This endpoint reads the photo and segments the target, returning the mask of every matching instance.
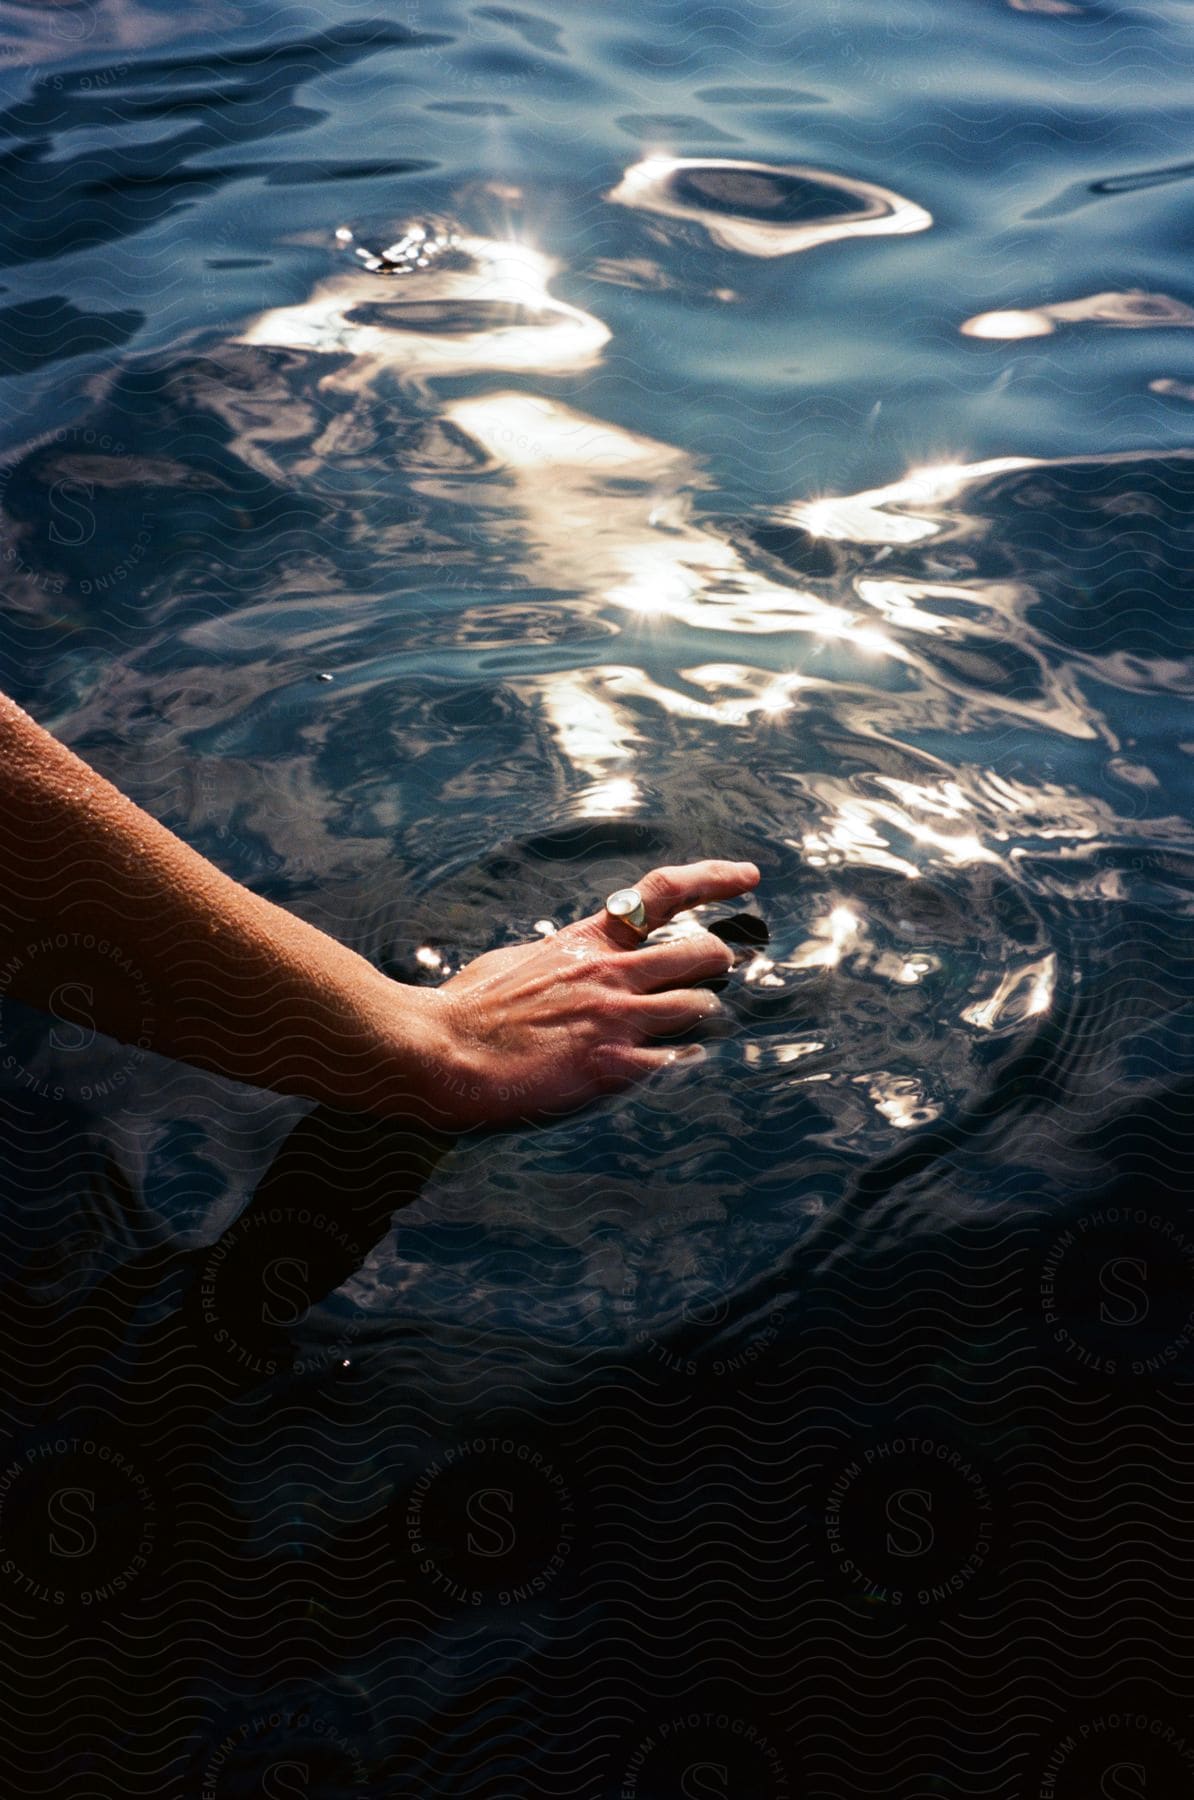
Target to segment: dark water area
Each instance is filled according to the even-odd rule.
[[[9,1794],[620,1800],[1194,1794],[1189,1497],[1194,1479],[1194,591],[1194,16],[1180,0],[931,0],[895,5],[295,5],[6,2],[0,6],[0,686],[196,849],[406,981],[436,982],[481,951],[580,917],[653,864],[718,853],[761,865],[725,1002],[736,1026],[699,1065],[553,1126],[471,1134],[445,1150],[202,1073],[0,999],[4,1285],[0,1569]]]

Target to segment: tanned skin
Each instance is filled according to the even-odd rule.
[[[715,994],[694,985],[729,970],[732,952],[704,930],[641,948],[633,932],[601,912],[540,940],[483,954],[437,989],[398,985],[340,942],[241,886],[140,808],[0,694],[0,962],[4,994],[44,1008],[69,984],[85,982],[90,1017],[101,1032],[246,1083],[312,1098],[342,1110],[408,1118],[445,1133],[567,1110],[641,1079],[682,1054],[657,1040],[689,1030],[721,1010]],[[712,860],[653,871],[638,882],[652,929],[702,902],[729,898],[755,886],[760,874],[754,864]]]

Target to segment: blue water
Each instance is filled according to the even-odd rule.
[[[462,1139],[420,1186],[411,1145],[2,1004],[6,1425],[0,1551],[14,1793],[513,1797],[1166,1795],[1191,1792],[1189,1483],[1194,1315],[1194,789],[1194,282],[1194,19],[1180,0],[928,0],[914,4],[552,6],[34,4],[0,4],[0,685],[219,866],[411,981],[436,981],[482,950],[582,915],[653,863],[727,853],[763,868],[725,1002],[736,1025],[698,1068],[554,1126]]]

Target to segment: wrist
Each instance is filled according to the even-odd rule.
[[[340,1109],[394,1117],[419,1108],[424,1060],[436,1054],[435,991],[403,986],[387,978],[362,956],[287,910],[253,895],[251,905],[241,901],[231,929],[218,934],[202,964],[203,979],[173,987],[163,1050],[238,1080]]]
[[[421,1129],[447,1130],[452,1107],[445,1099],[458,1079],[455,1070],[457,1059],[447,1001],[436,989],[405,985],[385,976],[365,959],[337,944],[331,967],[323,966],[317,990],[305,999],[287,1052],[284,1076],[286,1091],[299,1092],[337,1108],[404,1120]]]

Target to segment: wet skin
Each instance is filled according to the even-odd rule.
[[[398,985],[342,943],[235,882],[137,806],[9,700],[0,698],[0,855],[10,876],[0,903],[0,960],[7,994],[42,1007],[67,983],[83,984],[95,1029],[235,1079],[382,1117],[401,1117],[445,1133],[569,1110],[636,1081],[684,1056],[684,1049],[663,1042],[717,1015],[721,1004],[701,983],[728,971],[733,955],[720,939],[698,928],[666,943],[642,945],[636,931],[601,911],[544,939],[483,954],[437,989]],[[651,930],[703,902],[729,899],[758,883],[754,864],[709,860],[650,872],[638,882]]]

